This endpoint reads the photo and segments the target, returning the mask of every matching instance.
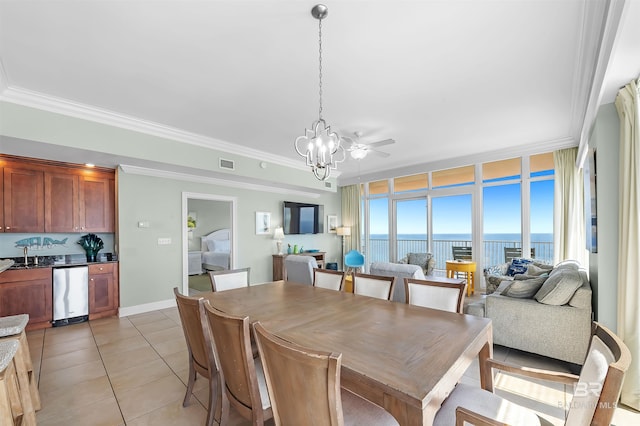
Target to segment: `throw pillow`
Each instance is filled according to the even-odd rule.
[[[539,290],[547,279],[547,277],[537,277],[524,280],[515,280],[510,283],[512,284],[502,292],[502,295],[515,298],[532,298]]]
[[[514,258],[511,263],[507,271],[507,275],[512,276],[525,273],[529,264],[533,262],[528,259],[518,258]]]
[[[513,278],[504,276],[491,275],[486,277],[486,294],[490,294],[494,292],[500,286],[501,282],[507,279],[507,280],[511,280]]]
[[[513,283],[515,281],[511,280],[503,280],[498,286],[495,291],[496,294],[504,294],[504,291],[508,289]]]
[[[541,287],[534,297],[538,302],[550,305],[563,305],[569,302],[578,288],[583,285],[583,279],[578,270],[570,268],[564,268],[559,270],[554,270]]]
[[[418,265],[422,267],[423,268],[425,268],[428,260],[428,257],[429,253],[409,253],[408,256],[408,262],[409,264]]]
[[[549,273],[549,269],[539,267],[534,264],[529,264],[526,271],[527,275],[534,276],[538,276]]]

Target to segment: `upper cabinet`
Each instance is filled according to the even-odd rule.
[[[17,233],[34,232],[42,232],[44,229],[44,175],[42,171],[15,167],[4,167],[3,173],[4,177],[3,203],[4,207],[4,232],[13,232]]]
[[[4,206],[0,219],[1,232],[40,232],[57,233],[80,232],[115,232],[115,171],[103,169],[86,169],[79,166],[25,159],[20,161],[14,157],[0,156],[0,165],[4,169],[0,181],[0,206]]]

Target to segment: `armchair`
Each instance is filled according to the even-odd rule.
[[[407,253],[405,257],[397,263],[406,264],[417,265],[421,267],[425,276],[432,275],[435,267],[436,262],[435,259],[431,253]]]

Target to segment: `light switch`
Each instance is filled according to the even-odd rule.
[[[171,238],[158,238],[158,245],[167,245],[171,244]]]

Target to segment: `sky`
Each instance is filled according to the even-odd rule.
[[[484,234],[521,233],[520,206],[520,184],[497,185],[483,187],[483,222]],[[472,234],[472,195],[455,195],[457,196],[435,197],[432,200],[434,234]],[[531,182],[530,215],[531,233],[553,233],[553,180]],[[426,198],[414,200],[402,200],[397,202],[397,234],[426,234]],[[370,234],[388,234],[388,199],[372,199],[370,203],[371,224],[370,222]]]

